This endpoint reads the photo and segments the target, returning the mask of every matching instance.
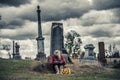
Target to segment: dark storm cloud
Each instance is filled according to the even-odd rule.
[[[120,22],[120,14],[119,16],[120,12],[120,8],[115,8],[117,9],[102,10],[92,10],[85,14],[81,17],[80,16],[81,24],[82,25],[86,27],[92,26],[96,24],[101,24],[99,25],[106,24],[119,24]]]
[[[82,10],[78,9],[74,9],[70,8],[72,9],[68,8],[66,10],[66,8],[62,10],[61,9],[59,10],[60,9],[54,10],[50,9],[52,10],[44,10],[44,8],[42,8],[41,11],[41,18],[43,22],[50,21],[54,21],[65,20],[71,18],[76,18],[81,16],[85,13],[88,12],[88,9]],[[25,13],[19,16],[21,19],[33,21],[37,21],[37,13],[35,9],[36,9],[35,6],[36,7],[35,5],[34,10],[33,8],[30,13],[29,11],[23,12]]]
[[[96,31],[89,33],[94,37],[112,37],[112,36],[111,32],[100,30],[96,30]]]
[[[26,20],[33,21],[37,21],[37,14],[35,10],[33,10],[29,13],[30,12],[27,12],[19,16],[21,19]]]
[[[0,21],[0,29],[1,29],[5,28],[6,24],[4,21]],[[7,27],[6,26],[6,28],[7,28]]]
[[[15,19],[13,20],[12,20],[9,22],[8,23],[4,21],[0,21],[0,29],[14,29],[22,26],[22,24],[23,26],[25,22],[24,21],[24,20],[19,19]]]
[[[61,0],[57,1],[51,0],[43,0],[45,1],[37,0],[40,1],[39,4],[41,9],[41,13],[42,21],[54,21],[65,20],[71,18],[76,18],[81,16],[85,13],[88,12],[90,7],[88,1],[84,0],[79,1],[77,0],[74,1],[70,0]],[[35,21],[37,20],[37,14],[36,10],[37,6],[38,5],[33,6],[30,8],[24,11],[24,14],[19,15],[20,17],[20,18],[28,20]]]
[[[78,18],[80,17],[89,11],[93,9],[101,10],[108,9],[119,8],[120,6],[120,0],[94,0],[92,1],[92,5],[91,6],[87,0],[80,0],[82,1],[74,0],[76,1],[66,0],[57,1],[49,0],[37,0],[41,3],[39,3],[41,7],[41,11],[42,21],[54,21],[65,20],[71,18]],[[38,20],[37,19],[36,6],[38,5],[34,6],[34,8],[29,9],[24,12],[24,14],[22,14],[19,16],[23,19],[34,21]],[[90,25],[93,23],[89,22],[87,22],[89,23],[84,25]]]
[[[16,6],[17,7],[24,4],[29,3],[30,3],[30,0],[0,0],[0,6]]]
[[[14,20],[10,22],[9,23],[8,25],[21,26],[24,24],[24,21],[19,19],[15,19],[17,20]]]
[[[93,0],[93,5],[96,9],[100,10],[103,9],[109,9],[116,8],[120,8],[120,0]]]
[[[32,39],[35,39],[36,37],[35,38],[36,34],[31,34],[33,33],[29,34],[20,34],[13,36],[5,35],[0,37],[5,38],[7,38],[17,40]]]
[[[46,22],[53,21],[61,21],[61,20],[65,21],[70,19],[71,18],[76,18],[81,19],[81,16],[85,16],[86,17],[81,20],[77,22],[80,24],[75,26],[77,26],[81,25],[86,26],[91,26],[91,27],[96,24],[109,24],[114,22],[112,18],[110,22],[110,20],[109,17],[104,18],[104,16],[102,15],[108,16],[105,14],[110,12],[106,12],[107,10],[104,11],[104,9],[108,9],[111,10],[113,8],[119,8],[119,4],[118,4],[120,1],[116,0],[93,0],[93,2],[91,6],[88,1],[89,0],[58,0],[60,1],[54,0],[38,0],[39,1],[41,2],[36,2],[37,0],[35,1],[35,2],[28,5],[21,6],[21,7],[4,7],[4,9],[0,8],[4,11],[1,11],[2,14],[6,13],[6,9],[9,13],[10,12],[12,13],[8,14],[3,15],[7,18],[5,18],[8,22],[0,24],[1,25],[2,25],[1,29],[13,29],[24,26],[24,22],[27,20],[31,22],[35,21],[37,25],[37,14],[36,9],[38,4],[40,4],[41,9],[41,13],[42,21]],[[95,37],[99,37],[104,36],[108,37],[112,36],[108,33],[110,32],[100,31],[93,31],[95,32],[91,32],[91,36],[92,35]],[[22,30],[24,31],[24,36],[23,34],[14,36],[11,38],[23,39],[28,37],[24,37],[27,36],[30,38],[34,38],[35,35],[33,34],[29,34],[25,33],[26,31]],[[17,3],[14,5],[12,4],[12,6],[16,6],[18,6],[22,5],[22,2],[23,1],[23,4],[29,3],[29,1],[28,0],[21,1],[21,0],[15,0],[21,3]],[[119,10],[114,10],[116,14],[115,15],[115,16],[119,16]],[[9,1],[4,5],[8,5],[11,6],[10,0],[8,0]],[[94,9],[100,9],[97,11],[91,11]],[[14,11],[16,12],[15,15],[13,15]],[[12,36],[5,36],[10,38]],[[102,11],[103,9],[103,13],[98,11]],[[84,15],[88,13],[91,13],[87,15],[86,15]],[[11,11],[10,9],[14,9]],[[74,22],[70,23],[73,24]],[[14,2],[14,0],[12,1],[12,2]],[[101,13],[101,16],[98,16],[100,15]],[[118,22],[116,21],[115,21],[116,23]],[[47,32],[46,36],[48,34]],[[7,0],[3,0],[6,1],[7,1]],[[1,0],[0,3],[2,2]],[[14,33],[17,34],[19,33]],[[98,15],[96,15],[97,13]],[[2,13],[3,12],[5,13]]]
[[[73,9],[65,9],[65,13],[64,11],[62,14],[60,10],[54,12],[56,13],[53,15],[52,16],[53,12],[49,12],[51,13],[47,15],[47,13],[45,12],[42,13],[43,17],[42,19],[45,21],[54,21],[65,20],[71,18],[77,18],[81,16],[85,13],[89,11],[87,10]]]
[[[36,34],[31,34],[33,33],[29,34],[24,34],[13,37],[13,39],[19,40],[30,39],[35,39],[36,37],[35,38]]]

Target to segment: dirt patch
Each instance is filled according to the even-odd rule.
[[[67,64],[66,67],[69,67],[71,69],[72,73],[73,74],[82,73],[80,74],[85,73],[109,73],[114,71],[115,70],[111,68],[107,68],[102,66],[98,63],[99,64],[94,64],[88,63],[86,64],[80,63],[77,59],[73,61],[75,63],[73,64]],[[49,64],[45,63],[40,63],[38,62],[34,64],[31,69],[32,69],[33,72],[37,72],[41,73],[50,74],[48,73],[53,74],[54,73],[52,69]]]

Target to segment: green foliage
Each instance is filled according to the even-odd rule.
[[[73,59],[77,59],[78,58],[78,54],[74,53],[73,52],[72,57]]]

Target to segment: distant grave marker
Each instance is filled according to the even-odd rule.
[[[107,62],[105,58],[105,53],[104,42],[99,42],[98,45],[99,49],[98,60],[103,64],[101,65],[105,65]]]
[[[97,63],[96,54],[94,51],[94,47],[95,48],[93,44],[88,44],[84,46],[85,52],[84,51],[81,55],[82,59],[79,60],[83,63]]]
[[[21,59],[20,52],[19,51],[20,45],[18,45],[17,41],[16,44],[13,40],[13,59],[17,59],[17,60]],[[14,50],[15,47],[15,52]],[[15,45],[15,46],[14,47],[14,45]]]

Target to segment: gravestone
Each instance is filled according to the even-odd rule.
[[[99,49],[98,60],[102,63],[103,63],[104,66],[106,64],[105,53],[104,42],[99,42],[98,45]]]
[[[20,44],[19,46],[16,42],[15,44],[15,53],[13,57],[13,59],[17,59],[17,60],[21,59],[20,52],[19,53]]]
[[[61,23],[52,23],[51,32],[51,45],[50,54],[51,56],[54,52],[54,50],[58,50],[62,51],[62,50],[64,47],[64,43],[63,30],[63,24]]]
[[[97,63],[96,54],[94,51],[94,47],[95,48],[93,44],[88,44],[84,46],[85,52],[84,51],[81,55],[82,59],[79,60],[83,63],[87,63],[85,62],[90,63]]]
[[[15,41],[13,41],[13,52],[12,56],[13,54],[13,60],[15,56]]]
[[[85,51],[85,55],[84,58],[95,58],[95,54],[94,49],[95,48],[93,44],[88,44],[84,46]]]

